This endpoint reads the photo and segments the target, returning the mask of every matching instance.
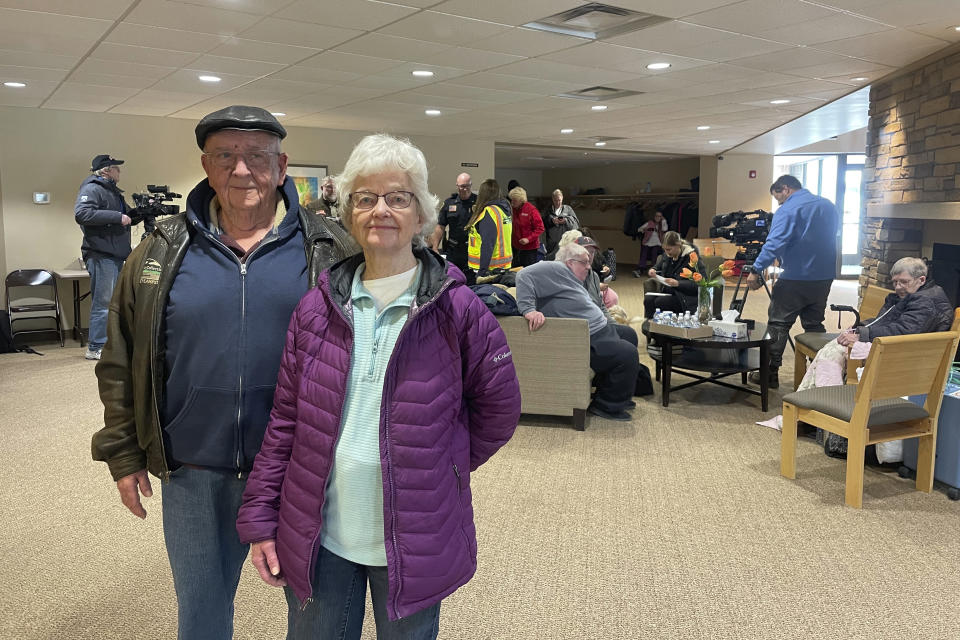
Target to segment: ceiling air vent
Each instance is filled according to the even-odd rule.
[[[605,101],[635,95],[639,95],[643,93],[639,91],[627,90],[601,86],[596,86],[588,88],[557,94],[557,97],[572,98],[593,101]]]
[[[600,3],[587,3],[578,7],[521,25],[525,27],[595,40],[602,39],[647,28],[671,20],[669,18],[621,8]]]

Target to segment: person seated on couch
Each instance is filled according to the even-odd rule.
[[[865,359],[869,352],[872,340],[877,337],[934,332],[949,330],[953,317],[953,307],[942,288],[927,279],[927,266],[920,258],[906,257],[896,261],[891,270],[891,278],[895,291],[888,295],[876,318],[864,321],[861,326],[848,329],[819,350],[797,389],[799,391],[813,387],[837,385],[843,384],[847,358]]]
[[[673,311],[681,314],[686,311],[695,312],[697,307],[697,284],[692,280],[679,277],[684,268],[690,268],[690,256],[696,249],[693,245],[683,240],[676,231],[670,231],[664,234],[663,248],[664,252],[647,274],[649,278],[644,282],[644,314],[646,318],[652,318],[657,307],[663,311]],[[663,278],[662,283],[656,279],[658,275]]]
[[[637,348],[638,340],[633,328],[608,321],[598,306],[590,297],[583,283],[590,270],[590,253],[580,244],[571,243],[559,248],[555,261],[543,261],[524,268],[517,274],[517,295],[518,311],[528,320],[530,331],[537,331],[546,321],[546,317],[580,318],[588,321],[590,336],[590,365],[595,373],[596,393],[587,409],[591,414],[618,421],[629,421],[632,417],[627,411],[636,405],[631,399],[635,392],[640,365]]]

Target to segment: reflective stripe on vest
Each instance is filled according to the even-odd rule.
[[[485,208],[477,223],[488,214],[495,223],[497,230],[497,241],[487,269],[511,268],[512,263],[512,247],[510,239],[512,234],[512,221],[499,206],[491,205]],[[468,267],[474,270],[480,270],[481,247],[482,239],[475,224],[469,229],[468,238]]]

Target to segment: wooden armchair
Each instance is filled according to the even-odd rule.
[[[908,438],[919,438],[916,483],[917,491],[932,491],[937,425],[943,391],[960,335],[952,331],[934,333],[881,337],[874,340],[860,384],[819,387],[791,393],[784,397],[781,451],[781,475],[794,480],[796,472],[797,423],[803,422],[848,438],[844,503],[856,509],[862,506],[865,446],[879,442]],[[927,394],[923,408],[900,396]]]
[[[848,357],[846,361],[846,384],[858,385],[857,369],[865,365],[866,360],[860,359],[853,359]],[[960,331],[960,307],[955,309],[950,331]]]
[[[812,360],[820,349],[840,334],[836,333],[828,333],[805,332],[796,336],[795,343],[794,388],[798,388],[806,372],[808,360]],[[876,316],[883,305],[887,295],[894,291],[873,285],[868,285],[860,304],[858,312],[861,318],[872,318]]]

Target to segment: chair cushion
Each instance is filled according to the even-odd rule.
[[[814,351],[818,351],[822,348],[829,342],[837,338],[839,333],[813,332],[806,332],[795,336],[796,342]]]
[[[833,386],[818,387],[788,394],[783,397],[783,401],[804,409],[812,409],[844,421],[850,421],[855,405],[854,399],[857,385],[837,385]],[[909,401],[898,398],[877,400],[872,403],[867,426],[872,427],[929,417],[929,414],[922,407]]]

